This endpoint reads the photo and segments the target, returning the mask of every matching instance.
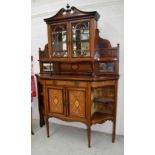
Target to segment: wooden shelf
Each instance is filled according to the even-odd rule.
[[[80,40],[73,40],[73,42],[89,42],[89,39],[82,39]]]
[[[92,124],[101,123],[105,122],[107,120],[113,120],[113,115],[111,114],[107,114],[95,112],[92,117],[92,122],[91,120]]]
[[[118,61],[118,57],[112,56],[106,56],[102,58],[96,58],[95,61],[105,62],[106,61]]]
[[[38,60],[40,62],[45,62],[50,63],[50,60],[47,58],[43,58]]]
[[[65,31],[53,31],[52,34],[65,33],[67,33],[67,30],[63,30]]]
[[[75,31],[79,31],[79,30],[82,30],[82,31],[89,30],[89,28],[84,28],[83,30],[82,28],[75,29]],[[73,29],[74,30],[74,29]],[[87,32],[86,32],[87,33]],[[75,34],[75,33],[74,33]],[[83,34],[83,33],[82,33]]]
[[[94,102],[96,102],[105,103],[114,102],[114,99],[105,97],[96,97],[95,99],[94,97]]]

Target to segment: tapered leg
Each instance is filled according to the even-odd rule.
[[[87,129],[88,139],[88,147],[90,148],[91,147],[90,142],[91,144],[91,126],[89,124]]]
[[[34,135],[34,133],[32,127],[32,106],[31,108],[31,134]]]
[[[49,137],[49,122],[47,117],[46,120],[46,125],[47,133],[47,137]]]
[[[118,81],[115,81],[115,101],[114,106],[113,117],[114,115],[113,123],[113,127],[112,131],[113,129],[112,134],[112,142],[114,143],[115,142],[115,138],[116,126],[116,119],[117,105],[117,89]]]
[[[114,144],[115,140],[115,135],[116,125],[116,121],[114,119],[113,123],[113,127],[112,136],[112,141]]]
[[[39,101],[39,111],[40,123],[40,127],[43,127],[45,125],[45,121],[43,113],[43,105],[42,101]],[[40,98],[40,100],[41,100],[41,99]]]

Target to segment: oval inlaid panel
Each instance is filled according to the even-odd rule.
[[[74,70],[78,70],[79,68],[80,67],[76,64],[74,64],[70,67]]]

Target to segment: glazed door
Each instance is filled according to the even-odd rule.
[[[65,115],[64,102],[65,104],[65,92],[64,88],[60,87],[58,87],[48,86],[47,89],[47,95],[48,93],[47,97],[48,101],[47,103],[48,103],[47,107],[48,105],[48,113],[59,115]]]
[[[90,22],[89,20],[85,20],[83,21],[77,21],[71,22],[71,44],[72,42],[71,57],[74,58],[89,58],[90,56]]]
[[[68,106],[68,112],[67,112],[69,117],[78,118],[76,117],[81,118],[85,118],[86,116],[86,90],[83,88],[68,88],[67,90]]]
[[[68,58],[69,55],[68,50],[69,50],[68,47],[68,36],[69,38],[68,31],[68,23],[60,23],[56,24],[53,24],[49,25],[49,30],[48,34],[49,38],[49,46],[50,56],[56,59],[57,58],[61,59]]]

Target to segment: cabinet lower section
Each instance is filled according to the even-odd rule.
[[[96,81],[94,82],[87,81],[69,80],[64,81],[62,80],[50,79],[52,80],[46,79],[42,79],[37,76],[37,82],[43,88],[38,90],[38,94],[39,104],[42,108],[40,116],[43,114],[44,118],[39,117],[44,120],[41,122],[46,121],[47,135],[49,138],[49,124],[48,119],[54,117],[65,121],[74,122],[80,122],[84,123],[87,127],[88,137],[88,146],[90,147],[91,125],[104,123],[104,122],[109,120],[113,122],[112,141],[113,143],[115,140],[116,116],[117,98],[117,80]]]

